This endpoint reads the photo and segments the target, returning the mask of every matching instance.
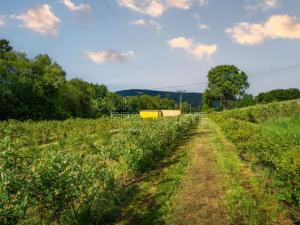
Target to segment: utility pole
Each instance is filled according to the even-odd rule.
[[[179,98],[180,110],[182,114],[182,94],[186,91],[184,90],[179,90],[177,91],[179,94]]]

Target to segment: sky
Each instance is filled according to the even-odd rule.
[[[300,64],[300,0],[294,0],[28,0],[24,1],[16,0],[1,0],[0,7],[0,38],[7,38],[17,51],[25,52],[31,59],[39,54],[47,54],[65,69],[68,79],[78,77],[89,82],[104,84],[112,91],[128,89],[152,89],[170,91],[187,91],[202,92],[206,89],[207,73],[212,67],[223,64],[233,64],[250,75],[259,73],[260,75],[249,77],[250,87],[248,92],[253,94],[277,88],[300,88],[300,67],[271,73],[261,73],[267,71]]]

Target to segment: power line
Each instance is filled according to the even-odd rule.
[[[150,88],[153,89],[162,89],[177,88],[183,87],[196,86],[206,84],[209,82],[201,82],[199,83],[190,84],[182,85],[169,86],[156,88]]]
[[[259,76],[257,75],[268,74],[283,71],[291,69],[300,67],[300,64],[295,65],[286,67],[284,67],[267,71],[257,73],[249,74],[248,77]],[[198,83],[188,84],[181,85],[177,85],[164,87],[155,88],[151,88],[149,89],[159,90],[175,88],[188,87],[193,86],[197,86],[205,84],[208,84],[208,82],[202,82]]]
[[[113,9],[106,1],[107,0],[103,0],[101,1],[108,10],[115,18],[120,24],[124,25],[123,21],[121,20],[117,14],[118,13],[115,13]]]
[[[300,67],[300,64],[291,66],[287,67],[284,67],[276,69],[263,72],[253,74],[247,75],[250,76],[255,76],[263,74],[267,74],[271,73],[278,72],[294,68]]]
[[[105,6],[108,10],[120,24],[123,28],[125,32],[129,32],[128,33],[131,38],[130,37],[131,41],[133,39],[140,44],[142,43],[140,39],[139,39],[131,32],[129,30],[126,25],[121,18],[114,10],[106,0],[104,0],[102,1]]]
[[[98,16],[105,21],[108,22],[108,20],[104,17],[106,16],[102,15],[102,13],[94,7],[93,8],[93,4],[88,0],[84,0],[87,4],[91,6],[96,14]]]
[[[113,16],[121,25],[124,31],[128,32],[130,37],[129,39],[132,41],[132,40],[136,41],[133,43],[142,43],[139,39],[130,33],[126,27],[126,26],[122,20],[110,5],[105,0],[101,0],[103,1],[100,1]],[[98,7],[95,7],[90,0],[83,0],[88,4],[89,4],[92,9],[93,9],[97,16],[98,16],[102,19],[108,23],[112,26],[114,25],[106,18],[105,17],[97,8]],[[113,32],[119,35],[116,31]],[[111,30],[113,29],[108,29]]]

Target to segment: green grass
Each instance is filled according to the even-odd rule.
[[[97,224],[106,224],[113,221],[121,208],[122,198],[127,190],[135,191],[141,193],[139,189],[144,190],[143,185],[126,189],[133,183],[149,174],[164,162],[165,157],[170,154],[174,143],[184,137],[197,121],[194,117],[184,116],[177,118],[163,118],[155,120],[140,120],[139,118],[117,119],[104,118],[95,120],[78,119],[63,121],[24,122],[10,121],[0,123],[0,172],[1,176],[0,185],[0,224]],[[166,185],[168,190],[172,191],[173,182],[177,182],[174,176],[165,184],[157,185],[158,190]],[[149,199],[150,209],[153,203]],[[159,198],[154,202],[160,202]],[[142,207],[138,206],[137,210]]]
[[[260,124],[264,127],[264,129],[270,133],[270,135],[276,135],[278,139],[279,138],[281,137],[283,141],[290,145],[300,145],[300,119],[299,115],[292,115],[294,116],[278,118],[273,118],[263,122],[263,123]]]
[[[232,224],[246,224],[250,225],[271,224],[292,224],[290,220],[287,218],[286,213],[274,197],[270,191],[265,188],[265,183],[260,174],[254,174],[248,166],[241,161],[235,148],[230,143],[226,141],[224,136],[218,129],[217,125],[211,121],[210,126],[213,131],[212,138],[213,149],[215,149],[216,158],[219,172],[220,172],[224,189],[225,189],[224,204],[226,208]]]
[[[122,210],[116,224],[141,224],[145,225],[160,224],[164,224],[164,221],[170,209],[173,198],[176,193],[190,161],[190,154],[191,144],[187,135],[180,142],[173,146],[175,151],[171,148],[167,157],[163,160],[158,168],[148,173],[136,182],[128,186],[128,190],[125,198],[123,199],[124,203]]]
[[[261,184],[263,188],[267,193],[271,193],[277,200],[281,204],[288,210],[290,216],[297,224],[300,220],[299,210],[300,204],[300,138],[300,104],[296,101],[290,101],[286,102],[269,104],[251,107],[238,110],[232,110],[212,115],[211,117],[221,129],[226,139],[232,143],[241,161],[248,164],[254,173],[262,174]]]

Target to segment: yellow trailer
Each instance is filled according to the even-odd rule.
[[[140,118],[146,119],[149,118],[158,118],[162,116],[162,114],[161,110],[142,110],[144,111],[140,111]]]

